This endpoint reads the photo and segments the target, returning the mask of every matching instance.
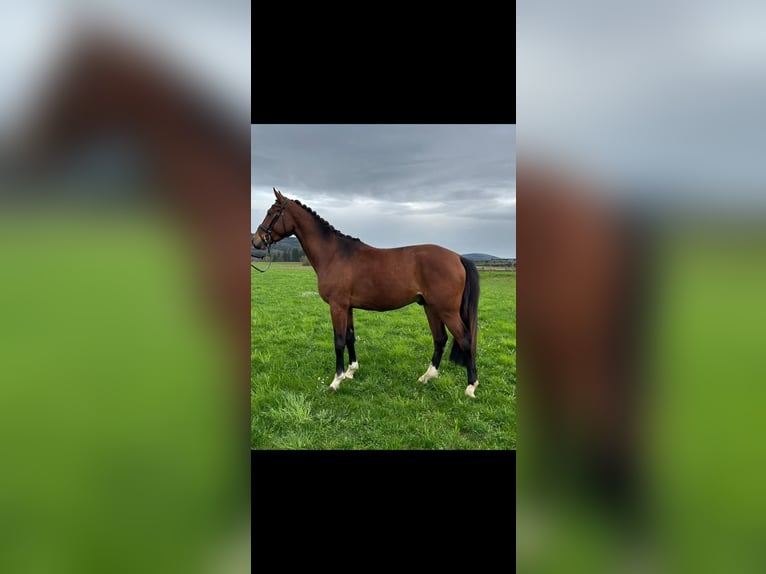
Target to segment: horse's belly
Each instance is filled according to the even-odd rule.
[[[351,296],[351,306],[359,309],[377,311],[384,311],[398,309],[417,301],[419,297],[417,293],[388,293],[379,293],[376,297]]]

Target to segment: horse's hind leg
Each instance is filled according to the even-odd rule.
[[[438,370],[448,338],[444,324],[434,311],[428,305],[424,305],[424,309],[426,313],[434,342],[434,350],[431,361],[427,370],[418,380],[418,382],[425,383],[434,378],[438,377]]]
[[[346,334],[346,347],[348,348],[349,360],[349,366],[344,374],[344,378],[349,379],[353,379],[354,373],[359,367],[356,356],[355,349],[355,338],[353,318],[353,309],[349,308],[348,312]]]
[[[344,350],[346,345],[348,314],[349,309],[338,306],[331,306],[331,314],[333,326],[336,361],[335,375],[330,387],[333,391],[337,391],[341,381],[345,378],[344,369]]]
[[[449,358],[454,362],[466,368],[468,383],[464,393],[471,398],[475,398],[475,390],[479,383],[477,376],[476,359],[475,355],[471,350],[471,345],[470,336],[459,314],[453,314],[445,317],[445,322],[449,330],[453,335],[454,339],[452,351]]]

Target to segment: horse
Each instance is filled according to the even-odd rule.
[[[250,135],[247,123],[231,127],[224,123],[220,106],[202,96],[200,86],[180,81],[178,67],[164,63],[141,43],[98,31],[78,37],[38,95],[39,100],[2,153],[0,165],[12,169],[20,187],[2,192],[37,209],[50,200],[64,221],[92,209],[95,215],[148,214],[181,241],[186,254],[182,264],[190,278],[180,288],[195,292],[187,313],[210,320],[188,323],[211,347],[161,354],[163,334],[130,330],[87,313],[67,326],[68,338],[53,345],[74,351],[65,368],[51,367],[49,385],[13,395],[19,408],[41,404],[37,432],[22,434],[37,437],[55,432],[70,460],[78,460],[77,480],[59,481],[59,496],[42,507],[36,490],[33,499],[19,488],[19,509],[29,508],[40,520],[57,526],[68,513],[69,545],[44,546],[43,561],[72,570],[88,569],[95,551],[120,555],[125,541],[153,557],[134,561],[136,570],[150,564],[172,564],[183,570],[212,567],[220,555],[224,571],[240,563],[240,554],[221,554],[217,541],[232,540],[250,525],[250,494],[249,451],[250,394],[249,331],[250,296],[245,235],[249,232]],[[73,285],[76,296],[49,291],[59,306],[68,306],[70,295],[78,309],[86,306],[86,296],[98,301],[93,309],[104,309],[105,301],[128,308],[130,301],[112,299],[127,294],[132,281],[115,286],[111,279],[148,266],[114,260],[110,248],[129,240],[113,229],[107,241],[99,229],[81,226],[75,242],[45,232],[54,258],[67,262],[72,254],[63,245],[77,245],[83,235],[104,242],[104,252],[88,250],[71,258],[93,269],[102,264],[109,280],[65,272],[51,283]],[[147,169],[136,183],[133,171],[126,185],[122,173],[104,172],[96,164],[96,187],[60,178],[86,154],[119,151],[102,143],[128,139]],[[135,523],[93,525],[91,511],[109,500],[120,499],[115,511],[141,517],[155,528]],[[175,308],[178,296],[146,276],[136,282],[152,294],[138,301]],[[135,384],[116,385],[127,377],[109,377],[108,370],[137,373]],[[190,373],[188,364],[202,366],[201,376],[185,383],[177,373]],[[46,333],[47,323],[29,323],[48,338],[62,336],[56,326]],[[28,464],[17,465],[12,480],[29,476]],[[108,367],[97,353],[108,345],[118,351],[107,353]],[[109,442],[121,458],[107,456],[104,440]],[[135,477],[141,477],[141,488],[124,488]],[[180,455],[185,445],[193,445],[194,456]],[[30,387],[25,377],[18,379],[19,389]],[[97,533],[110,530],[108,544]],[[108,267],[124,267],[116,276]],[[91,350],[89,341],[105,341]],[[115,332],[96,327],[111,324]],[[189,428],[172,426],[182,420]],[[146,253],[142,245],[132,253]],[[181,547],[181,539],[194,547]]]
[[[144,161],[150,185],[146,186],[167,221],[182,230],[189,252],[194,254],[194,266],[202,292],[199,301],[206,312],[211,312],[227,348],[232,350],[231,362],[236,368],[234,394],[237,407],[249,421],[249,362],[244,359],[250,335],[248,321],[250,305],[248,272],[243,264],[248,258],[243,240],[249,225],[247,206],[250,175],[248,124],[236,126],[227,121],[220,109],[171,65],[135,42],[96,29],[79,35],[65,53],[30,121],[18,138],[20,150],[14,150],[14,161],[23,173],[57,176],[55,168],[113,138],[129,142]]]
[[[548,477],[573,476],[570,468],[550,473],[550,468],[563,463],[562,451],[579,462],[582,484],[598,498],[607,499],[611,505],[636,500],[639,456],[639,391],[641,372],[641,355],[647,298],[647,276],[648,234],[640,214],[626,211],[620,204],[610,201],[599,183],[578,173],[524,161],[519,164],[517,189],[519,214],[517,236],[523,262],[517,286],[519,330],[524,346],[520,362],[520,411],[527,436],[535,436],[541,441],[533,451],[550,453],[545,462]]]
[[[383,249],[373,247],[338,231],[311,209],[299,201],[290,199],[274,188],[275,202],[269,209],[251,240],[252,248],[262,250],[286,237],[296,236],[317,276],[319,296],[329,305],[333,327],[336,364],[334,377],[329,388],[336,393],[342,380],[352,379],[359,366],[356,355],[353,309],[380,311],[395,310],[413,303],[423,306],[433,338],[434,351],[429,366],[418,382],[425,384],[438,376],[440,364],[448,338],[445,326],[454,337],[449,360],[466,368],[467,378],[466,395],[473,399],[478,385],[476,362],[478,326],[479,274],[473,262],[441,246],[429,244]],[[349,367],[345,371],[344,352],[348,348]]]

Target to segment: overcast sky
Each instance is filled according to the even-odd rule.
[[[26,0],[22,2],[5,2],[0,20],[0,109],[0,131],[9,127],[35,98],[39,86],[44,84],[57,55],[67,44],[73,31],[84,22],[117,32],[124,38],[151,47],[181,71],[196,85],[212,95],[234,117],[250,116],[250,2],[246,0],[222,0],[215,2],[196,0],[134,0],[130,2],[119,0]]]
[[[517,10],[517,111],[521,128],[519,151],[523,155],[536,148],[545,159],[561,156],[632,189],[688,192],[697,200],[704,190],[707,197],[730,203],[735,192],[740,197],[763,197],[766,186],[766,114],[763,107],[766,100],[766,3],[749,0],[729,2],[658,1],[618,2],[603,0],[569,3],[556,0],[519,3]]]
[[[391,247],[424,243],[436,243],[460,253],[479,252],[504,257],[516,257],[515,125],[253,125],[251,145],[251,231],[255,230],[274,200],[272,188],[276,187],[286,196],[308,205],[338,229],[376,247]]]

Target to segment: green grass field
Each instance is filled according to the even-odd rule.
[[[477,368],[480,383],[474,401],[464,395],[466,370],[448,361],[451,337],[437,378],[424,385],[416,381],[429,365],[433,345],[425,314],[418,304],[383,313],[355,310],[356,351],[360,367],[353,380],[344,380],[336,394],[328,390],[336,367],[329,307],[319,296],[314,269],[296,264],[274,264],[267,273],[252,272],[251,336],[251,448],[256,449],[516,449],[516,310],[515,271],[481,271]]]
[[[174,231],[165,218],[141,211],[81,210],[71,205],[8,206],[0,215],[0,283],[3,295],[0,359],[1,368],[0,435],[4,437],[0,481],[0,507],[5,521],[0,540],[0,572],[224,572],[212,564],[223,549],[219,541],[234,540],[233,521],[249,521],[249,461],[241,447],[243,429],[232,409],[230,351],[197,290],[197,266],[188,264],[188,237]],[[228,560],[243,559],[242,550]]]
[[[654,256],[636,263],[644,266],[649,305],[642,310],[647,327],[636,359],[642,383],[634,397],[639,415],[640,469],[638,480],[640,512],[616,513],[617,509],[595,504],[563,473],[555,491],[541,488],[527,473],[538,453],[528,431],[523,434],[517,477],[517,522],[523,533],[517,542],[517,567],[522,571],[545,572],[763,572],[763,518],[766,513],[766,449],[762,438],[766,432],[766,374],[763,333],[766,322],[766,241],[762,226],[735,228],[736,222],[703,221],[675,227],[657,236]],[[542,454],[558,459],[560,452]]]

